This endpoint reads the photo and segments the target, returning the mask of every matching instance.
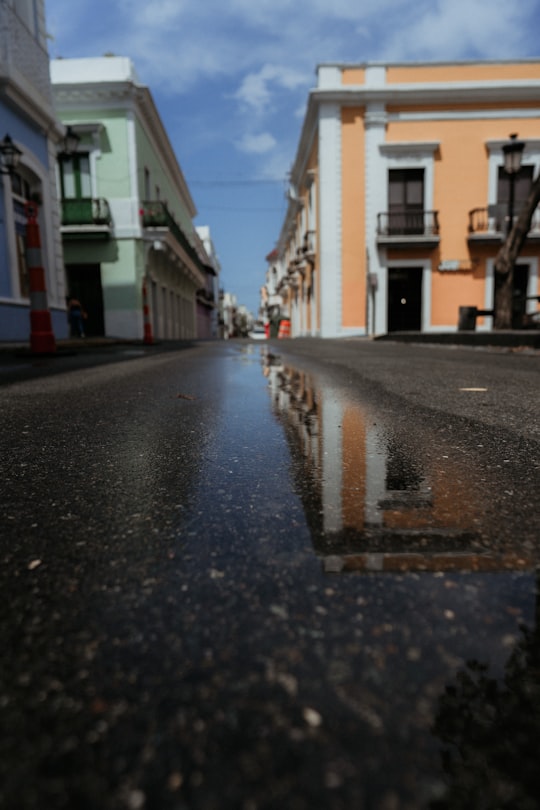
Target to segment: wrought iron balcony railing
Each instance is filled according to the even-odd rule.
[[[409,237],[430,238],[439,235],[438,211],[419,210],[417,211],[392,211],[379,213],[377,216],[377,235],[380,237]]]
[[[470,235],[488,236],[491,235],[498,238],[501,238],[506,235],[508,228],[508,204],[493,204],[487,206],[472,209],[469,213],[469,224],[468,229]],[[531,222],[530,235],[540,236],[540,208],[537,208],[532,218]],[[518,212],[516,212],[515,221]]]
[[[106,226],[110,228],[112,223],[112,219],[108,201],[102,198],[78,198],[74,199],[66,199],[62,200],[62,226]]]
[[[215,307],[215,297],[213,291],[208,290],[204,288],[197,289],[196,295],[197,301],[206,306],[210,308]]]
[[[159,201],[143,201],[141,214],[143,227],[151,229],[154,228],[164,228],[170,231],[178,243],[201,271],[206,272],[206,265],[169,211],[166,203]]]

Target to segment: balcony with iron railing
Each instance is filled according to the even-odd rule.
[[[198,269],[205,273],[207,268],[200,256],[170,212],[165,202],[161,201],[143,201],[141,213],[143,227],[146,229],[162,229],[168,231],[174,238],[178,244],[189,257]]]
[[[215,297],[214,292],[205,288],[201,288],[196,291],[196,298],[198,303],[207,308],[212,309],[216,307]]]
[[[85,238],[94,236],[108,238],[112,230],[112,219],[108,201],[103,198],[66,198],[61,201],[62,217],[62,232],[65,237]]]
[[[401,247],[436,247],[439,243],[439,229],[438,212],[430,210],[411,210],[407,211],[392,211],[377,213],[377,241],[379,245]]]
[[[468,228],[470,241],[489,241],[500,242],[504,240],[508,231],[509,213],[507,203],[497,203],[486,206],[472,209],[469,213],[469,223]],[[528,237],[540,239],[540,208],[537,208],[533,215]],[[518,210],[513,218],[514,222],[517,217]]]
[[[291,253],[288,265],[288,272],[290,276],[299,273],[304,276],[308,267],[314,268],[316,257],[316,230],[309,230],[304,233],[302,240],[301,245],[295,249],[291,246]]]

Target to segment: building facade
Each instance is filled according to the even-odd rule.
[[[19,165],[11,175],[3,172],[0,176],[0,340],[27,341],[30,334],[30,281],[27,263],[26,206],[29,201],[37,203],[42,265],[46,298],[41,294],[42,306],[47,305],[50,312],[52,329],[57,338],[67,336],[64,270],[60,235],[58,197],[56,187],[56,168],[57,149],[64,130],[57,124],[52,100],[46,39],[44,0],[0,0],[0,117],[3,129],[0,133],[0,140],[7,134],[21,154]]]
[[[510,181],[503,168],[503,146],[515,132],[525,144],[521,169],[514,182],[515,215],[540,170],[540,60],[519,62],[438,64],[327,64],[317,67],[318,85],[310,94],[298,149],[291,171],[287,212],[275,250],[269,255],[267,283],[273,285],[268,300],[279,293],[284,317],[291,317],[292,335],[348,336],[404,331],[456,331],[460,306],[474,306],[487,312],[493,309],[495,285],[494,262],[508,229]],[[539,291],[540,217],[534,215],[529,236],[514,271],[514,329],[528,326],[535,316]],[[492,316],[478,319],[478,329],[492,329]]]
[[[78,297],[87,313],[87,334],[130,338],[188,339],[197,337],[197,291],[205,287],[207,267],[212,268],[193,224],[196,208],[149,89],[140,83],[131,59],[123,57],[53,60],[51,64],[53,91],[58,117],[81,138],[75,153],[62,155],[59,162],[59,181],[62,209],[61,229],[69,294]]]

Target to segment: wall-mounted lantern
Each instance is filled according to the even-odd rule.
[[[6,134],[4,138],[0,143],[0,173],[11,175],[18,167],[22,153],[13,142],[9,134]]]

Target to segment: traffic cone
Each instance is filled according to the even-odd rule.
[[[278,334],[278,338],[282,339],[283,338],[289,338],[290,334],[291,324],[289,319],[282,319],[280,322]]]
[[[142,295],[143,293],[143,305],[144,327],[144,335],[143,342],[146,344],[153,344],[153,336],[149,305],[148,304],[148,297],[146,280],[143,280]]]
[[[56,349],[56,342],[52,327],[51,315],[48,307],[45,274],[42,261],[40,233],[37,217],[37,205],[29,201],[24,208],[27,219],[26,228],[26,258],[29,277],[30,301],[30,343],[31,351],[35,353],[54,353]]]

